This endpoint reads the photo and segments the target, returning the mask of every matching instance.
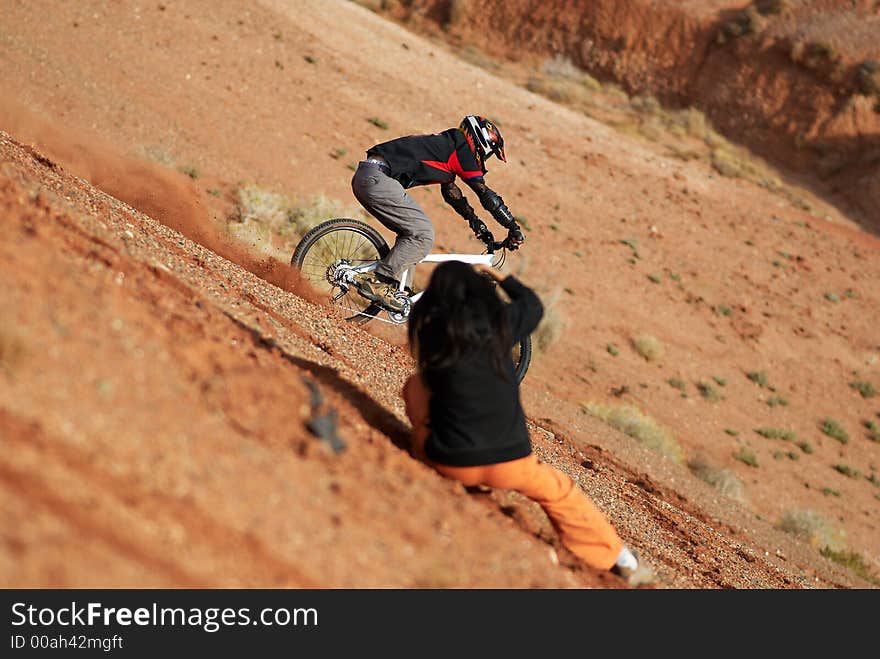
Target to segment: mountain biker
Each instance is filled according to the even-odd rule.
[[[481,204],[501,226],[508,230],[507,247],[515,250],[526,240],[523,232],[501,197],[485,184],[486,160],[493,155],[506,162],[503,139],[497,126],[486,118],[476,115],[466,115],[458,127],[431,134],[406,136],[372,146],[366,153],[367,159],[360,162],[351,182],[354,195],[366,210],[385,226],[396,233],[396,240],[388,254],[380,260],[375,272],[356,275],[355,284],[361,295],[393,312],[402,312],[405,304],[395,297],[402,273],[428,255],[434,241],[434,230],[430,219],[406,190],[416,186],[439,183],[443,198],[468,224],[477,237],[485,241],[492,235],[484,222],[480,220],[455,182],[456,177],[462,179],[476,194]]]
[[[543,305],[534,291],[512,276],[504,276],[495,269],[452,261],[437,266],[421,298],[414,304],[409,316],[408,339],[419,370],[404,384],[403,393],[406,413],[412,424],[410,452],[444,476],[470,486],[484,486],[514,490],[537,502],[546,512],[564,545],[589,566],[621,575],[631,586],[651,582],[652,572],[623,542],[607,518],[567,474],[535,458],[511,358],[511,347],[536,328],[543,315]],[[511,300],[504,303],[485,275],[496,281]]]

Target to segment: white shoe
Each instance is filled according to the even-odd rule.
[[[657,580],[651,568],[645,563],[639,560],[637,554],[625,546],[621,551],[615,564],[610,571],[624,579],[629,586],[635,587],[652,584]]]

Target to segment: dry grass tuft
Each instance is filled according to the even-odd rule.
[[[609,425],[629,436],[639,441],[649,448],[658,452],[677,463],[683,463],[685,453],[674,437],[671,431],[662,426],[658,422],[632,405],[612,406],[589,402],[581,405],[582,410],[586,413],[600,419]]]
[[[784,515],[778,525],[780,529],[808,541],[811,546],[818,549],[830,549],[834,551],[841,551],[845,549],[845,532],[835,527],[826,519],[816,512],[810,509],[790,510]]]
[[[563,316],[559,311],[557,304],[562,292],[558,290],[553,293],[548,295],[542,295],[542,301],[544,305],[544,314],[538,326],[532,334],[531,337],[537,350],[544,352],[559,339],[562,333],[565,323]]]
[[[723,495],[741,503],[745,503],[745,493],[743,483],[736,473],[728,469],[720,469],[711,464],[704,455],[699,455],[688,461],[687,465],[690,471],[696,476],[719,491]]]
[[[578,67],[568,58],[557,54],[554,58],[545,60],[541,70],[530,76],[526,84],[527,89],[555,101],[570,104],[588,106],[594,102],[593,94],[602,90],[602,85],[594,78]]]
[[[309,200],[297,203],[286,195],[264,189],[252,182],[239,188],[236,197],[236,210],[227,225],[227,232],[235,239],[250,245],[258,251],[286,260],[302,236],[315,226],[328,219],[336,217],[348,217],[363,218],[363,212],[357,209],[344,207],[341,203],[323,196],[316,196]]]
[[[650,362],[655,362],[661,360],[665,353],[663,344],[654,336],[647,334],[642,334],[632,338],[632,344],[637,353]]]

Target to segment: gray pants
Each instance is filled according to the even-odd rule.
[[[355,197],[365,209],[386,227],[397,234],[396,241],[388,254],[378,263],[377,272],[400,281],[406,269],[422,260],[430,251],[434,242],[434,229],[430,220],[415,200],[408,195],[400,183],[389,176],[376,164],[361,162],[352,179],[351,185]]]

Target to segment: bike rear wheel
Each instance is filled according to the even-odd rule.
[[[346,290],[334,284],[329,275],[333,268],[343,264],[347,266],[356,266],[381,259],[389,252],[389,247],[383,237],[371,226],[361,221],[345,218],[338,218],[325,221],[308,232],[298,244],[291,259],[291,265],[299,270],[303,279],[319,293],[327,295],[330,300],[335,298],[335,305],[341,307],[348,320],[357,324],[366,324],[381,311],[381,307],[360,296],[353,287]]]
[[[516,378],[518,383],[522,382],[529,367],[532,354],[532,344],[530,336],[527,336],[513,346],[512,356]]]

